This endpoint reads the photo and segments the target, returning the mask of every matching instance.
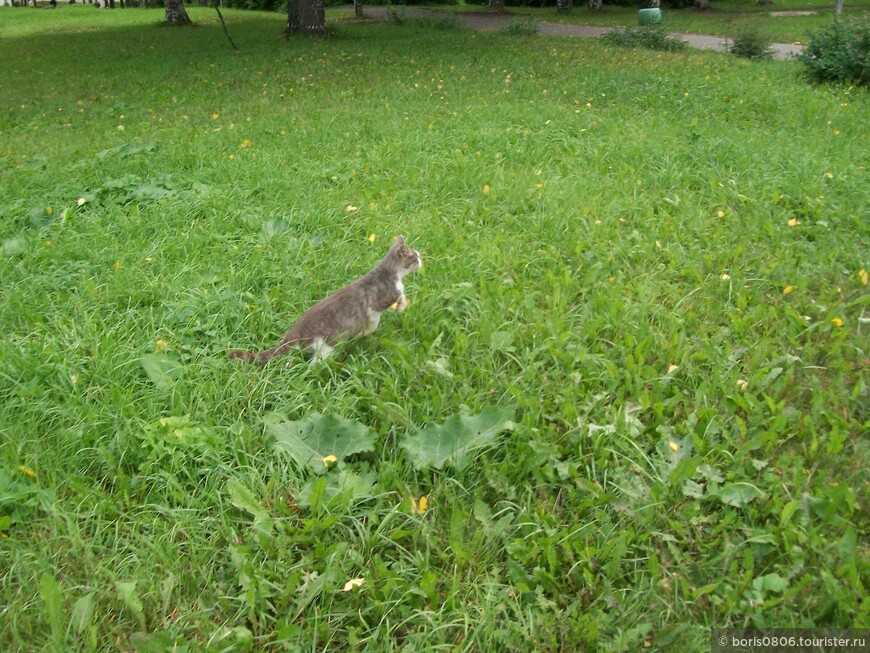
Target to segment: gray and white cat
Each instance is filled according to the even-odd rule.
[[[393,306],[397,312],[403,311],[408,305],[402,280],[407,274],[420,269],[422,262],[419,252],[406,245],[403,236],[398,236],[386,256],[367,274],[327,297],[305,312],[297,322],[274,347],[260,352],[237,350],[229,351],[227,355],[231,358],[260,362],[266,362],[295,348],[305,349],[312,354],[312,364],[327,358],[338,343],[353,337],[372,333],[378,326],[381,313]]]

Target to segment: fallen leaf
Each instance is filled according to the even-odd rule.
[[[345,584],[342,591],[347,592],[351,591],[353,588],[362,586],[366,580],[361,577],[359,578],[351,579]]]

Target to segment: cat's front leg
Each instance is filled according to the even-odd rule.
[[[396,303],[394,304],[396,312],[401,312],[405,310],[409,304],[403,292],[400,296]]]

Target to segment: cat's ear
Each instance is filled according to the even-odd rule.
[[[395,239],[394,244],[397,245],[402,245],[405,243],[405,239],[402,235],[398,235]]]

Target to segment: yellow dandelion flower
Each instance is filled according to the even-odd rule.
[[[244,148],[249,148],[251,145],[251,141],[248,139],[244,139],[241,144],[241,147]]]
[[[721,210],[718,210],[716,214],[717,217],[720,218],[724,218],[725,216],[725,212]]]
[[[77,201],[76,203],[79,207],[83,206],[86,202],[87,201],[84,197],[80,197]]]
[[[677,452],[679,450],[679,446],[676,442],[672,441],[669,441],[669,447],[673,452]]]
[[[536,183],[535,185],[535,189],[538,190],[542,189],[544,186],[544,184],[542,183]]]
[[[212,113],[211,116],[212,120],[216,120],[219,119],[220,115],[217,113]]]
[[[120,260],[116,260],[116,261],[113,266],[113,268],[116,272],[117,271],[121,268],[121,264]]]
[[[123,124],[117,126],[117,130],[122,132],[125,130],[125,126]]]
[[[414,496],[410,497],[410,503],[411,505],[410,510],[411,514],[418,514],[422,515],[426,512],[428,505],[428,495],[424,495],[420,497],[419,502]]]
[[[357,211],[359,207],[352,205],[348,205],[345,209],[346,212],[352,212]]]
[[[48,216],[49,215],[53,214],[53,207],[49,206],[48,206],[45,208],[45,212]]]
[[[742,391],[744,391],[748,389],[749,383],[748,381],[743,379],[739,379],[736,384],[738,388]]]
[[[725,273],[723,273],[720,278],[721,278],[722,281],[727,281],[731,278],[729,274]]]
[[[858,273],[858,277],[862,285],[868,285],[868,281],[870,281],[870,277],[866,269],[861,269]]]
[[[23,465],[22,465],[18,467],[19,471],[27,476],[32,478],[37,476],[36,472],[30,468]]]
[[[831,319],[831,323],[834,327],[839,328],[843,327],[844,321],[839,317],[835,317]]]
[[[836,129],[833,132],[834,136],[839,136],[841,133],[841,131]]]
[[[368,237],[368,242],[372,244],[374,243],[376,238],[374,233],[371,233]]]
[[[670,364],[668,368],[668,374],[672,373],[678,369],[678,366],[674,364]]]
[[[155,348],[154,353],[165,353],[167,350],[167,342],[162,339],[157,339],[155,343]]]
[[[787,295],[792,293],[795,289],[793,285],[788,285],[783,288],[783,295]]]
[[[486,183],[483,187],[482,191],[484,195],[486,195],[490,194],[491,190],[490,186],[487,184]]]
[[[331,454],[324,457],[323,457],[322,461],[324,465],[328,467],[333,464],[337,463],[337,457]]]
[[[793,227],[797,226],[797,225],[801,224],[799,220],[797,218],[793,217],[788,220],[788,226]]]

